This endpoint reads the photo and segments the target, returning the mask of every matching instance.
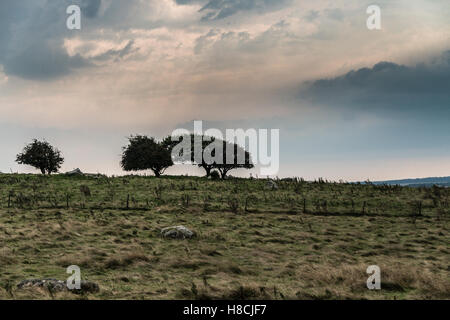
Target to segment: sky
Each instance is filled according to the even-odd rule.
[[[193,128],[192,120],[203,120],[207,128],[280,129],[280,177],[322,178],[347,181],[380,180],[450,175],[450,2],[446,0],[315,0],[19,0],[1,0],[0,8],[0,172],[37,172],[32,168],[15,164],[15,157],[32,138],[45,139],[62,151],[65,161],[62,172],[78,168],[85,172],[123,174],[119,166],[121,150],[130,134],[144,134],[162,138],[178,128]],[[81,30],[68,30],[66,8],[73,4],[81,6]],[[381,8],[381,30],[369,30],[366,25],[368,6],[376,4]],[[168,174],[202,174],[193,167],[182,166],[169,169]],[[245,176],[253,171],[236,173]]]

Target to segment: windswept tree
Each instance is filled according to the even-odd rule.
[[[157,141],[151,137],[137,135],[129,137],[129,144],[125,147],[123,149],[121,164],[122,168],[126,171],[132,171],[151,170],[156,177],[160,177],[168,167],[173,165],[170,149],[166,144]]]
[[[214,169],[219,170],[222,179],[225,179],[229,171],[241,168],[250,169],[254,167],[251,158],[250,153],[240,146],[235,143],[230,143],[217,138],[192,134],[188,135],[180,136],[175,139],[171,137],[166,138],[163,143],[170,149],[173,157],[176,162],[184,163],[188,162],[205,169],[208,178]]]
[[[34,138],[33,142],[27,145],[20,154],[17,155],[16,160],[17,163],[25,165],[29,165],[40,170],[42,174],[46,174],[50,175],[57,172],[60,168],[64,160],[62,156],[60,151],[52,146],[46,141],[39,141]]]

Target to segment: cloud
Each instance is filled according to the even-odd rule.
[[[402,65],[390,62],[379,62],[371,68],[363,68],[351,71],[343,75],[334,78],[317,80],[311,84],[308,88],[301,90],[300,97],[310,100],[313,104],[341,110],[354,111],[367,111],[390,116],[407,113],[411,114],[441,117],[450,115],[450,51],[446,51],[441,56],[413,66]]]
[[[48,0],[42,0],[26,2],[10,0],[2,0],[0,4],[0,64],[5,74],[28,80],[41,81],[54,80],[69,75],[78,69],[96,66],[94,62],[117,58],[123,58],[134,50],[134,40],[130,38],[127,45],[123,49],[117,50],[112,49],[99,56],[91,57],[85,57],[80,54],[69,54],[65,45],[66,39],[77,38],[93,38],[98,40],[100,30],[106,30],[106,37],[114,37],[114,32],[125,30],[131,26],[121,24],[122,19],[151,28],[153,24],[149,22],[145,25],[146,8],[156,3],[150,3],[138,1],[67,0],[58,1]],[[66,26],[67,15],[66,8],[71,4],[80,5],[82,12],[82,30],[68,30]],[[130,14],[137,19],[130,19]]]
[[[8,77],[5,74],[3,70],[3,68],[0,64],[0,86],[7,82],[8,81]]]
[[[14,134],[19,136],[5,154],[16,154],[12,148],[39,134],[31,128],[51,129],[45,136],[59,138],[63,149],[73,148],[74,163],[85,161],[97,168],[98,158],[106,167],[122,143],[106,148],[105,143],[116,143],[126,135],[137,132],[159,135],[170,133],[169,128],[190,119],[227,122],[227,126],[283,128],[284,153],[292,152],[290,159],[299,172],[303,171],[299,158],[312,157],[311,164],[326,158],[334,169],[336,156],[347,162],[362,154],[387,159],[394,152],[408,155],[441,154],[450,135],[448,123],[448,55],[416,65],[417,61],[448,48],[449,24],[449,0],[415,0],[381,1],[383,30],[375,33],[366,29],[368,0],[323,1],[285,0],[221,0],[36,0],[30,1],[0,0],[0,107],[3,132],[12,134],[4,125],[21,126]],[[65,7],[70,4],[80,4],[83,14],[81,31],[67,31]],[[77,151],[78,146],[101,150],[93,161],[90,150]],[[304,82],[312,79],[322,79],[305,87]],[[99,138],[93,129],[109,133]],[[72,146],[69,136],[79,140],[77,146]],[[2,162],[0,169],[8,171],[9,163]],[[66,137],[59,130],[70,130]],[[411,148],[419,151],[407,153]]]
[[[22,50],[16,55],[9,57],[5,60],[4,69],[7,74],[33,80],[48,80],[67,75],[75,69],[85,67],[91,64],[79,55],[69,56],[62,46],[60,42],[54,42],[45,40],[40,43],[34,43]]]
[[[291,2],[290,0],[210,0],[206,1],[194,0],[174,0],[180,5],[203,4],[203,7],[198,11],[204,13],[202,20],[203,21],[221,20],[241,12],[248,12],[252,11],[260,13],[264,13],[281,9]]]
[[[320,12],[316,10],[310,10],[306,16],[305,17],[306,21],[311,22],[312,22],[319,18],[320,14]]]
[[[102,2],[101,0],[82,0],[81,5],[82,11],[85,16],[89,18],[94,18],[98,15]]]
[[[341,21],[345,18],[345,14],[344,13],[341,9],[337,8],[332,8],[334,9],[326,9],[325,12],[327,16],[331,19]]]
[[[48,80],[67,75],[76,69],[88,66],[90,63],[78,55],[70,56],[63,46],[63,38],[69,34],[65,24],[67,16],[65,10],[69,1],[35,1],[26,3],[10,0],[0,2],[0,39],[1,43],[0,50],[0,61],[6,74],[26,79],[39,80]],[[92,2],[83,1],[92,14]]]
[[[97,60],[102,61],[113,59],[120,59],[137,50],[134,46],[134,40],[129,40],[127,44],[121,49],[115,50],[116,49],[111,49],[103,53],[96,56],[92,57],[93,60]]]
[[[31,80],[40,81],[54,80],[73,73],[79,69],[94,66],[97,62],[115,58],[123,58],[135,50],[136,38],[135,30],[145,31],[160,28],[179,29],[194,21],[194,13],[197,20],[198,14],[195,8],[180,8],[172,0],[130,1],[106,0],[39,0],[27,2],[8,0],[1,0],[0,5],[0,64],[7,75]],[[121,50],[113,48],[104,54],[96,57],[86,57],[80,54],[69,54],[65,45],[66,41],[75,38],[84,41],[108,40],[115,43],[121,43],[127,39],[128,45]],[[71,4],[80,5],[82,12],[82,30],[67,30],[66,25],[67,14],[65,9]]]

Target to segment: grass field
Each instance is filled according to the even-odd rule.
[[[291,299],[450,299],[450,238],[448,229],[450,188],[412,188],[364,184],[332,183],[324,181],[308,182],[296,179],[275,181],[277,188],[272,188],[266,180],[234,179],[219,181],[190,177],[82,177],[23,175],[0,175],[0,299]],[[67,279],[66,268],[70,265],[80,265],[82,278],[99,283],[100,293],[81,296],[70,293],[53,294],[42,289],[17,289],[16,285],[24,279],[39,278]],[[196,232],[196,238],[183,240],[169,240],[161,237],[160,229],[175,225],[183,225]],[[368,290],[366,269],[370,264],[381,267],[381,290]]]

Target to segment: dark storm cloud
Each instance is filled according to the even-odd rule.
[[[0,62],[5,57],[7,50],[12,31],[12,27],[15,22],[20,21],[20,19],[24,17],[24,13],[26,9],[24,2],[14,1],[10,1],[2,0],[0,3]]]
[[[446,51],[434,61],[410,67],[388,62],[381,62],[370,68],[365,68],[351,71],[344,75],[334,78],[315,81],[310,87],[301,92],[301,97],[309,99],[315,104],[344,110],[355,111],[362,110],[378,112],[383,112],[390,114],[407,111],[411,114],[419,115],[434,116],[438,117],[450,114],[450,51]]]
[[[290,2],[290,0],[210,0],[206,1],[196,0],[175,0],[177,4],[181,5],[196,4],[204,4],[200,11],[206,13],[202,18],[203,21],[218,20],[226,18],[241,12],[255,11],[260,13],[278,10]]]
[[[2,0],[0,4],[0,62],[6,74],[32,80],[49,80],[66,75],[78,68],[88,66],[89,62],[78,55],[71,57],[63,46],[63,38],[72,36],[66,26],[67,15],[66,10],[67,6],[74,3],[83,4],[90,15],[97,11],[98,1],[88,0],[78,1],[28,1]]]
[[[82,0],[81,6],[83,14],[87,17],[89,18],[93,18],[97,16],[99,12],[99,10],[101,6],[102,1],[100,0]]]
[[[44,41],[46,42],[34,43],[21,51],[16,55],[5,60],[4,71],[8,74],[14,75],[22,78],[34,80],[48,80],[67,75],[73,70],[79,68],[84,67],[89,65],[89,63],[79,55],[73,56],[69,56],[62,48],[59,42],[52,43],[51,41]]]

